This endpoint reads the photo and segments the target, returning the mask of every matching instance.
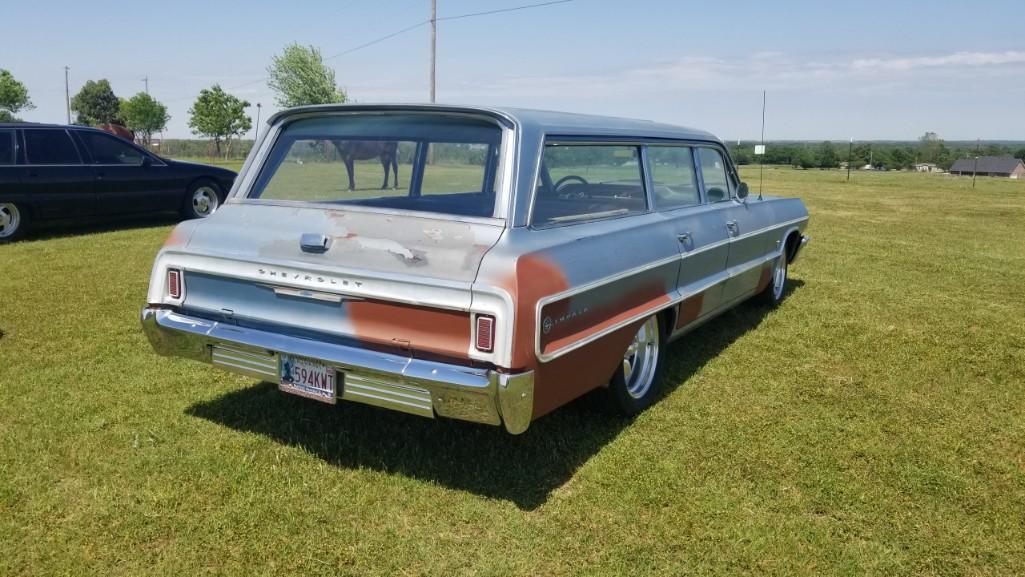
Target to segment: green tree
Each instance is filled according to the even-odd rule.
[[[818,167],[828,169],[837,167],[839,163],[835,148],[832,142],[828,141],[824,141],[818,146],[817,155]]]
[[[251,118],[245,114],[245,109],[249,107],[250,103],[225,92],[216,84],[209,89],[203,89],[189,111],[190,118],[189,125],[194,134],[205,136],[213,140],[219,157],[222,151],[221,143],[225,142],[225,157],[230,151],[230,145],[232,137],[239,136],[250,130],[252,126]]]
[[[120,112],[120,101],[113,91],[108,80],[102,79],[98,81],[88,80],[82,88],[71,100],[71,108],[77,113],[76,124],[95,125],[112,123],[121,125]]]
[[[272,63],[267,70],[269,75],[268,86],[276,92],[276,104],[282,107],[290,107],[315,104],[342,103],[348,99],[346,93],[335,84],[335,72],[324,64],[320,51],[312,46],[305,47],[294,43],[285,47],[281,56],[274,56]]]
[[[126,126],[137,133],[142,135],[144,144],[150,145],[152,134],[165,129],[170,117],[165,106],[143,91],[130,98],[121,102],[120,109]]]
[[[946,148],[943,140],[934,132],[927,132],[919,138],[918,156],[919,162],[927,162],[939,164],[939,160],[943,156],[943,152]]]
[[[915,151],[909,147],[902,146],[893,148],[890,152],[890,161],[885,167],[895,170],[902,170],[913,166],[915,159]]]
[[[14,77],[8,70],[0,69],[0,121],[6,121],[8,122],[17,120],[15,115],[23,110],[32,110],[34,106],[29,97],[28,91],[24,84],[15,79]]]
[[[1014,157],[1019,159],[1025,161],[1025,148],[1020,148],[1022,149],[1018,149],[1014,154]]]
[[[806,146],[798,146],[793,151],[791,158],[791,162],[794,167],[809,169],[818,166],[818,160],[812,150]]]

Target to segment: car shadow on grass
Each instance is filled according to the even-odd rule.
[[[632,420],[605,412],[599,390],[537,420],[523,435],[509,435],[502,428],[444,419],[433,420],[353,403],[324,405],[279,392],[274,384],[262,383],[206,402],[198,403],[185,410],[188,414],[241,431],[258,433],[283,444],[299,447],[338,467],[372,469],[426,481],[490,498],[506,500],[525,510],[537,509],[583,465],[628,426]],[[666,359],[671,377],[665,385],[663,395],[685,385],[692,375],[744,334],[758,326],[770,309],[750,303],[738,307],[669,346]],[[790,293],[804,284],[790,279],[786,290]]]
[[[182,217],[176,213],[169,212],[140,216],[136,215],[130,216],[94,217],[77,221],[69,220],[58,220],[36,223],[26,234],[24,241],[40,241],[66,237],[85,236],[100,233],[174,225],[182,221]]]

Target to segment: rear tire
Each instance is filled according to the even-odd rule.
[[[778,305],[785,298],[785,287],[788,274],[788,250],[785,248],[774,264],[770,281],[768,285],[758,296],[758,300],[767,306],[774,307]]]
[[[12,242],[24,237],[29,228],[30,218],[27,208],[22,205],[15,203],[0,203],[0,243]]]
[[[642,325],[624,354],[623,361],[613,374],[607,391],[608,399],[611,408],[625,415],[636,415],[651,405],[657,399],[661,386],[665,345],[665,337],[658,315],[652,315]]]
[[[187,219],[205,218],[214,214],[224,201],[224,196],[219,185],[209,179],[200,179],[191,184],[187,191],[182,209],[182,215]]]

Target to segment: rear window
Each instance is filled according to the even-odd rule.
[[[548,143],[544,150],[539,177],[536,184],[532,223],[536,227],[549,227],[617,217],[647,211],[647,205],[641,167],[639,147],[626,145],[585,145]]]
[[[498,126],[487,121],[468,117],[431,114],[367,114],[329,116],[293,121],[279,135],[248,198],[364,206],[490,218],[495,212],[496,184],[502,131]]]
[[[24,134],[27,160],[28,164],[44,164],[48,165],[63,164],[81,164],[81,160],[69,134],[65,130],[49,129],[25,129]]]

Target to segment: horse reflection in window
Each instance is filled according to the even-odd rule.
[[[384,179],[380,189],[384,190],[388,188],[390,170],[394,173],[393,188],[397,189],[399,185],[398,178],[398,160],[397,156],[398,143],[394,141],[361,141],[351,140],[347,141],[331,141],[346,167],[348,178],[348,190],[355,190],[355,161],[378,158],[384,170]]]

